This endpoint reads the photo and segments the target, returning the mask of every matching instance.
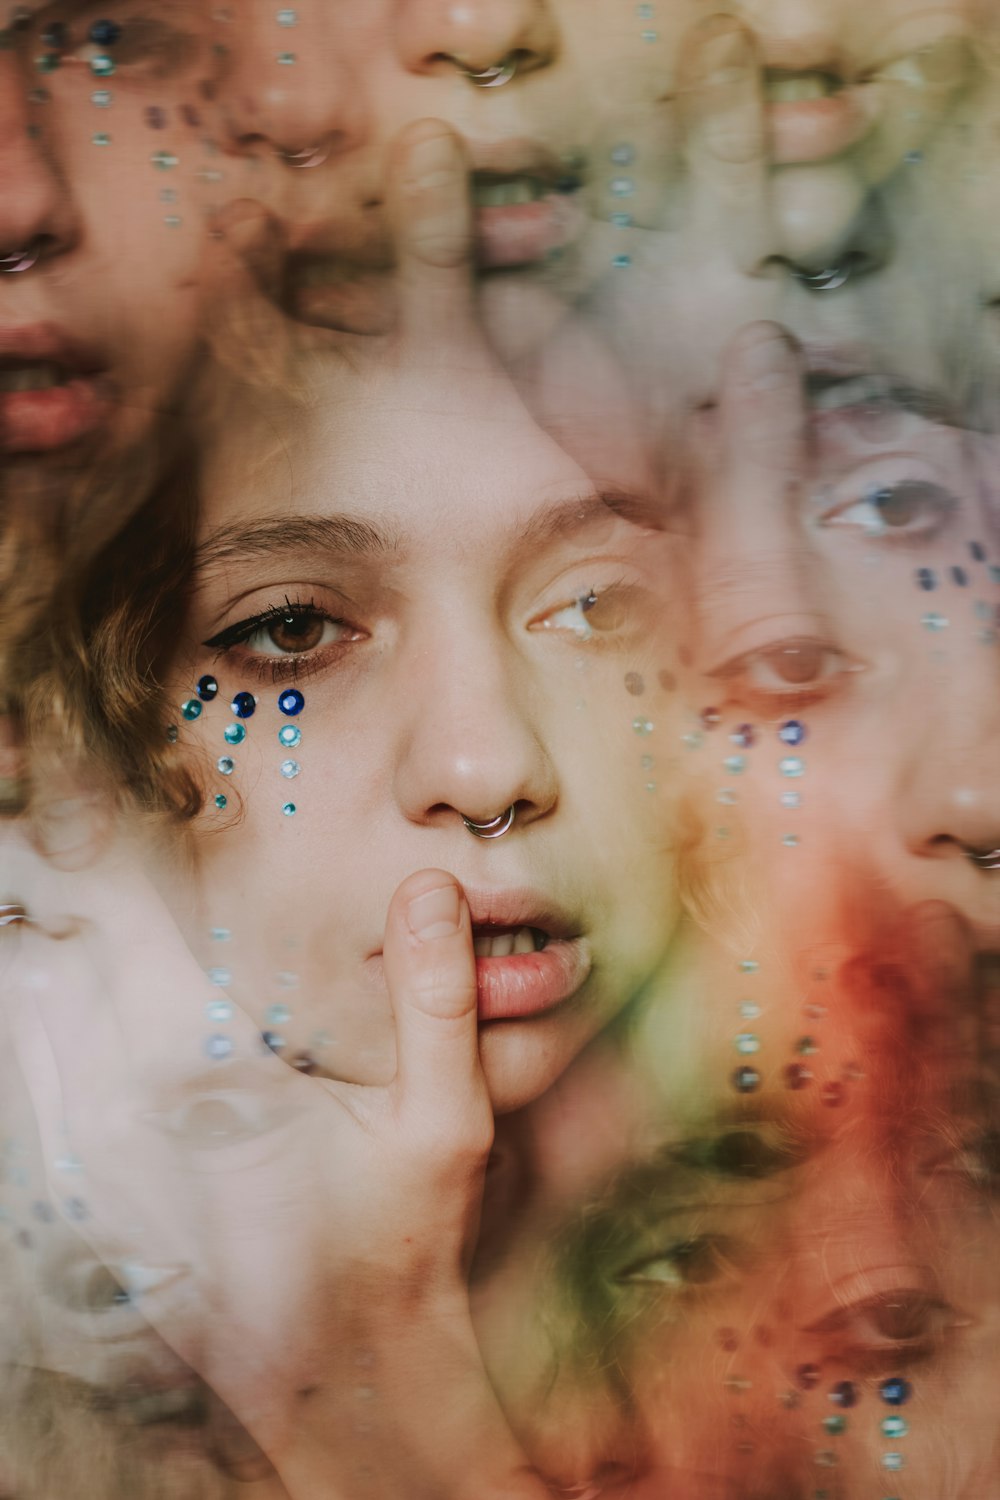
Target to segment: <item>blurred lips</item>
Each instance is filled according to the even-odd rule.
[[[858,143],[867,133],[873,121],[875,92],[863,85],[847,84],[835,75],[821,70],[788,71],[778,68],[767,68],[764,81],[767,121],[770,133],[772,159],[776,165],[808,164],[838,156]]]
[[[62,449],[92,433],[108,420],[113,406],[108,380],[97,355],[65,336],[50,325],[40,324],[17,328],[0,326],[0,447],[8,454],[41,453]]]

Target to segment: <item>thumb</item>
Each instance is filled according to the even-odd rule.
[[[468,906],[456,879],[442,870],[424,870],[404,880],[389,906],[384,943],[385,976],[395,1016],[397,1039],[397,1072],[394,1086],[399,1110],[424,1131],[440,1132],[453,1142],[456,1117],[461,1117],[463,1140],[476,1117],[489,1109],[478,1053],[476,971]]]

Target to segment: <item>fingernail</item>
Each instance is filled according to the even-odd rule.
[[[454,935],[460,925],[461,905],[458,887],[450,883],[416,897],[409,904],[407,916],[411,933],[425,942]]]
[[[407,185],[413,190],[426,191],[443,184],[462,171],[462,159],[457,138],[452,133],[442,131],[418,142],[410,149],[406,172]]]

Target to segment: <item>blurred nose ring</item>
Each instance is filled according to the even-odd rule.
[[[498,63],[478,72],[458,64],[461,75],[478,88],[490,88],[505,85],[515,74],[518,66],[516,57],[507,56]]]
[[[304,148],[294,151],[278,150],[277,155],[286,165],[298,169],[303,169],[317,167],[325,163],[329,154],[328,150],[318,145],[312,147]]]
[[[18,903],[0,903],[0,928],[28,921],[26,909]]]
[[[38,261],[38,250],[33,246],[28,246],[21,250],[0,253],[0,273],[12,274],[28,270]]]
[[[1000,871],[1000,846],[991,850],[966,850],[967,857],[977,868],[989,871]]]
[[[810,292],[828,292],[840,289],[850,280],[854,269],[849,263],[844,265],[828,267],[817,271],[809,271],[799,267],[792,267],[792,273],[796,280]]]
[[[494,839],[499,838],[506,834],[514,824],[516,813],[515,805],[511,805],[506,810],[495,817],[483,822],[477,822],[463,815],[462,820],[467,830],[476,837],[482,839]]]

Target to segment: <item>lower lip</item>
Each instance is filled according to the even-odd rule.
[[[570,940],[552,939],[540,952],[476,959],[479,1019],[484,1022],[522,1019],[541,1014],[560,1004],[578,991],[591,973],[592,961],[589,945],[582,937]]]
[[[0,392],[0,449],[8,454],[53,451],[66,447],[89,435],[107,421],[112,407],[100,376],[81,376],[72,379],[64,385],[33,391]]]
[[[863,91],[860,87],[847,87],[825,98],[784,103],[768,103],[766,112],[770,133],[772,161],[779,166],[820,161],[840,154],[856,144],[867,132],[871,123]]]
[[[577,237],[581,229],[584,216],[578,193],[570,194],[551,193],[530,203],[478,208],[475,215],[477,263],[481,269],[509,268],[543,261],[551,252],[562,249]]]

